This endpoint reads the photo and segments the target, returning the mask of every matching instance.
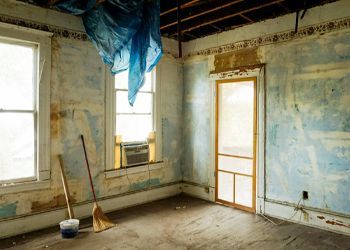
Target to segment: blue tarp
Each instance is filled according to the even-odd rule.
[[[129,69],[128,90],[128,97],[130,105],[134,103],[139,89],[141,88],[144,82],[144,77],[146,72],[150,72],[158,62],[162,55],[162,48],[160,30],[159,25],[160,21],[159,8],[159,0],[107,0],[100,4],[96,4],[96,0],[64,0],[59,2],[54,6],[66,12],[76,15],[82,15],[84,25],[88,35],[97,49],[104,62],[109,65],[113,74],[116,74],[125,70]]]

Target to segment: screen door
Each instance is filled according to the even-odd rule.
[[[216,102],[216,190],[216,202],[228,205],[248,211],[255,212],[255,177],[255,166],[256,124],[256,78],[241,78],[243,79],[225,80],[221,80],[217,81]]]

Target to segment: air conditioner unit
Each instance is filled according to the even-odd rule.
[[[147,142],[133,142],[131,143],[121,143],[121,148],[122,154],[121,152],[122,163],[122,167],[126,167],[131,166],[146,164],[149,162],[149,146]]]

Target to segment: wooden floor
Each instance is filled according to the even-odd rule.
[[[185,196],[179,196],[115,212],[107,215],[119,225],[115,228],[97,234],[93,233],[90,225],[91,218],[82,222],[84,229],[82,229],[77,237],[69,240],[61,238],[58,227],[11,238],[0,241],[0,248],[27,249],[82,249],[87,250],[106,249],[270,249],[350,249],[350,237],[291,223],[284,223],[279,226],[275,226],[260,216],[241,211]]]

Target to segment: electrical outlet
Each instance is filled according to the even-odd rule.
[[[308,200],[309,198],[309,196],[308,191],[304,191],[303,189],[302,194],[303,201],[304,200]]]

